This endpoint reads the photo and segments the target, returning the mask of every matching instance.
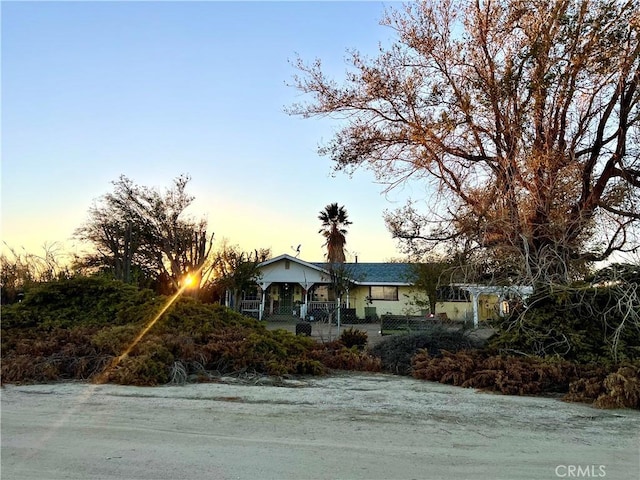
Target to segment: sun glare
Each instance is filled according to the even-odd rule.
[[[147,333],[162,316],[184,292],[187,288],[195,283],[195,277],[189,274],[188,274],[183,278],[181,288],[172,296],[167,301],[160,311],[158,313],[144,328],[125,350],[122,354],[114,358],[110,364],[103,370],[101,374],[96,377],[94,383],[99,384],[106,383],[108,380],[109,374],[133,349],[144,337]],[[202,266],[196,273],[197,276],[200,273]]]

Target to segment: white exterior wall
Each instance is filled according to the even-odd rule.
[[[261,285],[275,283],[299,283],[303,288],[307,289],[315,283],[326,283],[329,279],[325,273],[307,266],[286,259],[282,259],[278,261],[261,267],[262,276],[257,283]],[[289,269],[285,268],[286,262],[289,262]]]

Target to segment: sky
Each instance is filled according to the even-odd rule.
[[[362,169],[351,176],[333,172],[330,158],[318,155],[318,146],[329,141],[340,124],[331,118],[305,119],[287,114],[284,109],[296,102],[313,100],[291,86],[296,70],[292,63],[298,56],[308,62],[321,58],[325,71],[341,84],[348,65],[344,62],[350,48],[374,56],[380,45],[393,40],[393,31],[379,24],[385,9],[401,7],[395,2],[49,2],[1,1],[2,104],[2,241],[13,248],[36,253],[45,245],[63,245],[65,250],[78,252],[88,247],[73,239],[73,231],[83,223],[93,202],[112,190],[112,183],[124,174],[137,184],[164,189],[180,174],[191,175],[188,192],[196,197],[188,215],[206,218],[219,246],[223,240],[247,250],[270,247],[273,255],[295,254],[293,248],[301,243],[301,259],[321,262],[324,252],[318,213],[332,201],[345,206],[351,221],[347,236],[348,261],[374,262],[402,257],[383,220],[384,211],[401,207],[410,193],[405,188],[386,194],[371,172]]]

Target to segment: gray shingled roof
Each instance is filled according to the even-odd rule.
[[[344,263],[345,272],[354,280],[359,283],[396,283],[401,284],[412,283],[414,279],[412,264],[404,263]],[[318,263],[314,262],[313,265],[323,268],[327,267],[327,263]]]

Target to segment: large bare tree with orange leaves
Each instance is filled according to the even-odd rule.
[[[391,188],[409,179],[427,182],[435,193],[422,207],[418,201],[386,216],[392,234],[410,246],[423,249],[453,241],[493,258],[506,260],[534,284],[569,281],[577,266],[609,258],[612,253],[636,248],[640,203],[640,104],[640,11],[637,1],[581,0],[432,0],[415,2],[388,11],[381,22],[395,31],[396,40],[372,59],[352,51],[346,80],[341,84],[324,75],[320,59],[310,63],[298,59],[295,86],[313,99],[290,107],[290,113],[307,117],[331,115],[341,119],[341,130],[320,150],[335,162],[336,169],[351,170],[361,166],[369,167]]]

